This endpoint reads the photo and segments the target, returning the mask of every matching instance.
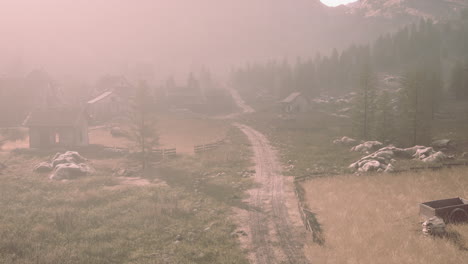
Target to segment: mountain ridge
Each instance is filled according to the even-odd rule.
[[[356,2],[346,5],[346,12],[350,14],[354,14],[362,16],[366,18],[373,17],[378,17],[388,19],[407,18],[405,19],[418,18],[432,19],[435,20],[443,20],[458,14],[463,9],[468,7],[468,0],[361,0]]]

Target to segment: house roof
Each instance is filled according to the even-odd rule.
[[[299,92],[295,92],[291,94],[288,97],[281,101],[283,103],[290,103],[296,99],[297,97],[301,95],[301,93]]]
[[[102,100],[106,98],[112,94],[113,92],[111,91],[107,91],[103,93],[91,100],[86,103],[90,104],[93,104]]]
[[[53,107],[55,108],[37,109],[32,111],[23,123],[24,126],[33,127],[37,127],[39,126],[44,127],[66,127],[75,126],[82,117],[86,118],[86,114],[81,108],[75,107]]]

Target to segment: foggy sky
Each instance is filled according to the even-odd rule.
[[[0,69],[4,72],[20,69],[43,68],[54,74],[70,74],[78,76],[93,76],[108,72],[119,72],[124,70],[125,65],[138,62],[148,62],[154,64],[156,73],[162,75],[168,73],[193,70],[203,65],[215,69],[222,66],[228,69],[232,64],[268,58],[294,57],[300,54],[314,54],[315,49],[303,41],[308,32],[304,32],[303,28],[312,28],[322,26],[313,22],[314,9],[323,7],[318,0],[195,0],[5,0],[1,0],[0,5],[0,33],[2,37],[0,44]],[[286,35],[276,34],[283,26],[299,30],[286,30]]]
[[[321,0],[321,2],[323,2],[325,4],[329,6],[337,6],[339,5],[346,4],[358,1],[359,0]]]

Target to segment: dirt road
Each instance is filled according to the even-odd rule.
[[[251,262],[255,264],[268,264],[283,263],[298,264],[309,263],[304,255],[303,250],[305,235],[304,228],[300,219],[293,185],[291,177],[286,177],[281,174],[281,164],[278,159],[277,154],[263,134],[244,124],[234,123],[248,138],[254,151],[255,173],[254,180],[258,184],[256,188],[249,191],[250,196],[246,202],[254,209],[239,213],[240,225],[248,230],[249,237],[243,241],[250,253]],[[242,112],[229,117],[233,118],[243,114],[252,113],[256,110],[246,104],[235,89],[229,87],[233,99]]]
[[[251,259],[253,263],[262,264],[287,263],[295,264],[308,263],[303,253],[303,248],[304,232],[298,215],[292,212],[297,209],[292,183],[286,181],[286,177],[281,175],[281,167],[276,153],[271,146],[268,140],[264,135],[248,126],[240,124],[235,124],[241,131],[246,134],[251,143],[254,152],[255,170],[255,180],[259,185],[259,187],[250,191],[250,197],[247,202],[253,207],[258,209],[249,211],[247,217],[250,234],[250,239]]]
[[[255,111],[251,106],[247,105],[243,99],[241,97],[237,90],[232,88],[228,88],[228,90],[237,106],[241,109],[243,113],[251,113],[255,112]]]

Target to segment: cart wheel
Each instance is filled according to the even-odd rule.
[[[461,223],[467,221],[468,221],[468,213],[465,211],[459,208],[457,208],[450,213],[449,220],[452,223],[456,223],[454,224]]]

